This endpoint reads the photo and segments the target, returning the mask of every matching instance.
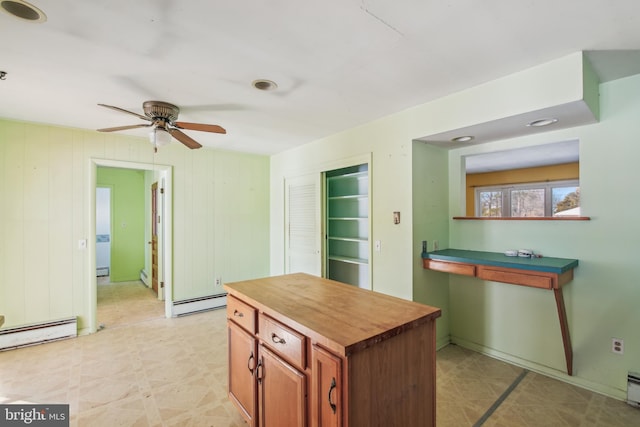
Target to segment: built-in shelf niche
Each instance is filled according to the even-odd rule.
[[[367,289],[370,289],[369,261],[370,251],[369,234],[370,230],[369,213],[370,206],[369,199],[369,173],[367,164],[349,167],[325,172],[326,206],[326,243],[326,277]]]

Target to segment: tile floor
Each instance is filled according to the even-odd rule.
[[[227,359],[225,310],[218,310],[172,319],[163,318],[163,303],[157,300],[154,293],[139,282],[99,285],[98,320],[105,328],[92,335],[0,353],[0,403],[69,403],[71,413],[71,426],[197,426],[230,427],[246,425],[227,398]],[[451,344],[437,353],[437,427],[484,426],[508,427],[521,426],[640,426],[640,410],[621,402],[533,373]],[[488,411],[516,380],[521,381],[496,409],[488,415]]]

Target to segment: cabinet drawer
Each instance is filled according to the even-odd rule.
[[[227,317],[239,325],[252,334],[255,334],[256,330],[256,310],[252,307],[242,301],[237,299],[230,295],[227,296]]]
[[[479,267],[477,277],[484,280],[508,283],[539,288],[552,289],[553,285],[553,277],[542,275],[536,275],[529,273],[520,273],[516,271],[502,270],[494,270],[489,268]]]
[[[271,318],[260,313],[259,320],[259,336],[262,342],[274,350],[281,356],[295,366],[303,370],[306,368],[306,353],[305,336],[293,330]]]
[[[476,276],[476,266],[468,264],[459,263],[455,262],[441,261],[429,259],[423,259],[423,268],[443,272],[463,275],[472,276]]]

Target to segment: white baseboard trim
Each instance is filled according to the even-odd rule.
[[[626,401],[626,389],[624,390],[614,388],[575,376],[575,363],[574,366],[574,376],[567,375],[565,371],[562,371],[505,353],[457,337],[451,336],[451,342],[460,346],[521,367],[548,377],[556,379],[596,393],[601,394],[619,400]]]
[[[174,317],[178,317],[210,310],[226,306],[227,302],[226,294],[217,294],[219,295],[214,295],[173,302],[173,308],[172,313]]]

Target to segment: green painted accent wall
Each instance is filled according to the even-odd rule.
[[[573,281],[564,286],[563,290],[574,353],[574,377],[567,377],[557,312],[552,292],[450,275],[451,336],[453,341],[621,399],[626,396],[626,372],[640,370],[640,345],[637,328],[640,323],[640,311],[637,306],[640,300],[637,261],[640,226],[637,217],[640,205],[635,186],[640,179],[638,137],[640,110],[640,74],[600,84],[600,122],[592,125],[557,130],[453,151],[449,154],[450,198],[452,216],[464,214],[463,187],[460,180],[462,157],[480,152],[495,151],[578,138],[580,142],[581,211],[591,221],[450,221],[450,246],[454,248],[500,252],[509,249],[527,248],[551,257],[575,258],[579,260]],[[611,352],[612,337],[625,339],[625,354],[619,355]]]
[[[640,370],[640,342],[636,337],[640,319],[637,262],[640,200],[619,195],[633,195],[635,182],[640,181],[638,130],[640,111],[640,74],[599,85],[580,51],[567,56],[376,120],[271,157],[271,274],[281,274],[284,264],[284,179],[323,170],[336,161],[371,152],[372,241],[381,240],[381,252],[372,252],[372,290],[441,307],[443,315],[437,322],[437,345],[451,341],[568,382],[621,399],[626,395],[626,372]],[[580,173],[583,214],[591,217],[591,221],[453,221],[451,217],[464,215],[465,201],[463,155],[579,138],[580,142]],[[420,241],[429,240],[431,249],[436,238],[442,247],[491,251],[528,247],[548,256],[580,259],[574,280],[563,288],[574,353],[574,376],[567,377],[557,312],[552,292],[419,269]],[[417,138],[565,104],[576,104],[589,109],[600,122],[454,150],[422,147]],[[610,351],[612,337],[625,339],[625,355],[616,355]],[[402,224],[393,224],[392,211],[401,211]]]
[[[90,262],[95,256],[91,248],[81,249],[78,241],[96,239],[92,228],[93,184],[94,159],[113,160],[130,164],[133,170],[156,165],[171,166],[173,187],[171,201],[173,258],[166,261],[171,267],[174,301],[222,293],[223,289],[214,283],[217,277],[226,282],[267,276],[269,272],[269,156],[210,149],[190,150],[176,142],[154,153],[147,138],[0,119],[0,311],[5,317],[4,328],[77,316],[79,334],[90,333],[96,326],[91,317],[95,301],[96,278]],[[136,270],[142,268],[144,262],[136,262]]]
[[[422,265],[422,259],[420,255],[422,250],[422,241],[427,241],[427,250],[432,251],[436,240],[440,248],[448,247],[449,224],[448,205],[448,172],[447,151],[433,147],[421,142],[413,141],[412,164],[413,254],[412,258],[413,280],[413,300],[425,304],[441,308],[442,314],[436,322],[437,347],[441,348],[450,342],[450,321],[448,275],[424,269]]]
[[[141,271],[145,262],[145,202],[144,171],[139,170],[99,167],[97,171],[97,186],[111,186],[112,233],[111,244],[111,262],[110,281],[115,282],[132,281],[139,280]]]

